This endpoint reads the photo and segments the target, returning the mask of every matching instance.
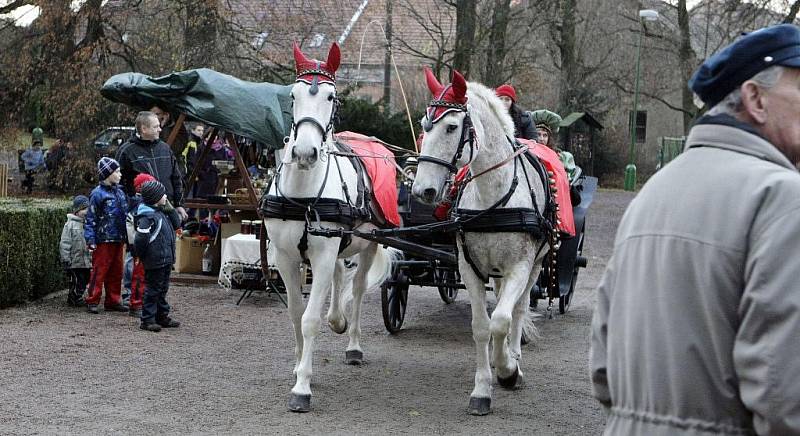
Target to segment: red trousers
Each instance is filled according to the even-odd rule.
[[[135,310],[141,310],[143,303],[143,297],[145,286],[145,272],[143,264],[139,258],[133,257],[133,266],[131,284],[131,292],[129,304],[130,309]]]
[[[98,243],[92,255],[93,268],[88,288],[88,295],[85,300],[87,305],[98,305],[105,286],[105,297],[104,306],[108,307],[121,304],[121,285],[123,270],[123,260],[122,256],[124,248],[124,244],[120,242],[118,243]]]

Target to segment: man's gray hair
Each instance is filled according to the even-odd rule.
[[[135,121],[135,126],[137,133],[141,134],[142,128],[144,126],[146,121],[148,121],[150,117],[158,118],[153,112],[149,111],[142,111],[137,114]]]
[[[721,101],[710,109],[706,115],[716,115],[723,114],[734,115],[738,113],[743,109],[742,104],[741,87],[739,86],[731,92]],[[764,89],[769,89],[775,86],[780,78],[785,68],[779,65],[774,65],[761,71],[748,80],[755,82],[760,87]]]

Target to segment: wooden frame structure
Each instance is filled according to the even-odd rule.
[[[217,139],[220,129],[216,127],[212,127],[211,133],[208,137],[202,150],[186,183],[185,190],[185,206],[188,208],[238,210],[257,211],[258,205],[258,199],[242,157],[232,133],[228,132],[223,139],[234,154],[234,164],[242,178],[243,185],[247,192],[247,203],[227,204],[208,203],[207,199],[188,198],[189,193],[197,180],[199,170],[206,162],[211,144]],[[182,112],[175,123],[175,127],[171,132],[166,142],[171,146],[177,137],[179,130],[185,128],[184,124],[186,117]]]

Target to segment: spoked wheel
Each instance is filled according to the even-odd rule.
[[[569,309],[575,289],[576,284],[579,271],[580,268],[586,266],[586,259],[582,257],[582,253],[584,241],[584,233],[585,227],[581,229],[578,237],[580,238],[577,249],[575,265],[573,268],[570,280],[570,286],[569,291],[566,295],[559,297],[559,313],[562,314],[566,313]]]
[[[386,329],[389,333],[394,334],[400,331],[403,323],[406,311],[409,284],[407,278],[401,269],[395,268],[393,273],[391,279],[386,281],[381,287],[381,296],[383,320]]]
[[[453,269],[446,269],[438,268],[434,270],[434,279],[436,283],[441,283],[443,284],[438,286],[439,295],[444,303],[449,304],[453,303],[457,297],[459,291],[457,271]]]

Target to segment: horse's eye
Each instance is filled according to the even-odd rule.
[[[292,94],[290,94],[291,100],[295,100],[295,96]]]
[[[334,95],[332,94],[328,96],[328,101],[333,101],[334,99]]]
[[[456,125],[448,125],[447,128],[447,133],[452,133],[459,127]]]

